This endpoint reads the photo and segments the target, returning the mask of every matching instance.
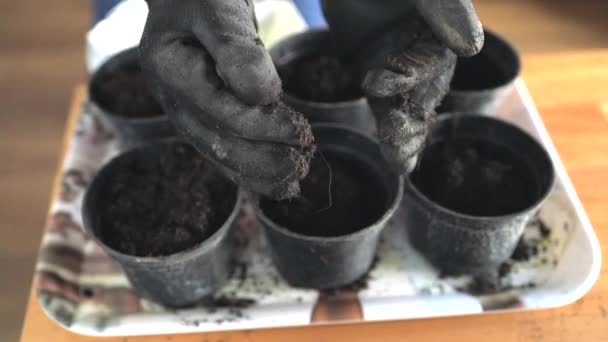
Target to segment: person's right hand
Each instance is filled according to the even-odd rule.
[[[385,158],[399,173],[409,173],[416,167],[419,154],[425,146],[428,130],[436,116],[435,110],[448,92],[458,56],[473,56],[481,50],[484,40],[483,30],[471,0],[324,0],[324,10],[332,31],[337,39],[351,55],[351,59],[360,63],[359,68],[366,72],[362,87],[378,122],[378,135]]]
[[[280,100],[281,83],[271,59],[257,34],[252,0],[148,0],[149,12],[140,47],[141,64],[151,89],[178,130],[207,158],[215,162],[231,180],[256,192],[278,199],[290,198],[299,195],[299,182],[308,172],[308,166],[314,152],[314,143],[310,126],[304,117],[290,109]]]

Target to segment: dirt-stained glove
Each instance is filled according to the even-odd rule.
[[[366,75],[363,82],[363,88],[378,120],[379,137],[385,157],[402,173],[409,172],[415,167],[418,154],[424,146],[428,127],[435,116],[435,109],[447,93],[458,55],[471,56],[479,52],[483,44],[483,30],[470,0],[324,0],[324,11],[337,40],[347,41],[346,47],[359,45],[354,59],[365,67]]]
[[[281,83],[271,60],[257,33],[252,0],[148,0],[149,13],[140,46],[140,58],[149,86],[178,130],[207,158],[219,166],[230,179],[256,192],[280,199],[298,196],[299,182],[308,172],[308,166],[314,152],[313,136],[309,124],[302,115],[291,110],[281,101]]]

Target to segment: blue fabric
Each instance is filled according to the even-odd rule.
[[[105,18],[105,17],[112,8],[118,4],[122,0],[92,0],[93,14],[94,24],[101,20]]]
[[[326,27],[326,22],[323,16],[320,0],[293,0],[307,23],[311,28],[320,27]],[[93,6],[94,23],[96,23],[104,18],[111,9],[118,4],[122,0],[92,0]]]
[[[298,8],[307,23],[311,28],[326,27],[327,25],[322,12],[321,4],[320,0],[294,0],[294,2]]]

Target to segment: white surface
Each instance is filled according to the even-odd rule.
[[[98,22],[86,35],[86,60],[87,70],[92,73],[104,62],[113,55],[124,50],[138,45],[142,35],[148,11],[147,3],[143,0],[127,0],[121,2],[110,12],[106,18]]]
[[[105,19],[100,21],[86,34],[86,62],[88,73],[93,73],[103,62],[116,53],[138,45],[142,35],[148,12],[148,6],[144,0],[125,0],[118,4],[108,15]],[[285,0],[262,0],[255,2],[256,16],[258,21],[260,37],[267,47],[283,37],[307,29],[306,23],[292,3]]]

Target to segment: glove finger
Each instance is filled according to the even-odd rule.
[[[243,186],[254,193],[263,195],[271,198],[275,200],[282,200],[297,197],[300,192],[300,185],[299,180],[289,181],[278,181],[272,182],[244,176],[215,162],[217,166],[221,169],[224,175],[235,183]]]
[[[424,147],[429,125],[436,116],[435,109],[448,92],[455,65],[451,65],[447,71],[441,74],[433,80],[422,83],[414,90],[402,97],[398,96],[403,102],[401,108],[391,110],[385,117],[379,118],[379,124],[378,134],[385,158],[400,172],[411,172],[416,165],[417,156]]]
[[[427,122],[412,113],[404,111],[404,107],[392,110],[384,117],[379,120],[378,125],[378,135],[379,139],[385,159],[389,161],[395,170],[402,173],[410,172],[416,164],[414,159],[423,147],[426,139],[428,128]]]
[[[404,108],[405,111],[426,122],[434,118],[436,114],[436,109],[449,91],[450,87],[450,83],[454,73],[455,67],[454,63],[449,69],[432,80],[422,83],[418,88],[407,94],[406,106]]]
[[[416,163],[417,157],[424,147],[426,140],[426,136],[420,135],[407,140],[402,143],[397,145],[381,143],[381,149],[386,160],[392,165],[393,169],[400,173],[406,173],[411,172]]]
[[[441,103],[450,90],[450,85],[456,66],[456,61],[450,66],[448,70],[441,74],[430,82],[428,84],[415,99],[419,104],[419,111],[415,114],[419,117],[427,121],[436,114],[435,110]]]
[[[296,150],[284,145],[276,145],[280,149],[276,152],[264,144],[257,144],[246,141],[240,141],[233,137],[222,138],[217,134],[208,129],[203,125],[189,120],[190,115],[185,112],[177,102],[165,93],[161,93],[160,99],[173,107],[171,118],[178,129],[183,135],[205,158],[216,166],[230,180],[250,190],[277,200],[296,197],[300,191],[299,181],[308,173],[308,166],[314,152],[298,154]],[[259,171],[268,160],[277,168],[263,173]],[[246,154],[247,158],[241,159],[242,155],[232,153],[236,150]],[[290,163],[290,161],[300,160],[300,162]],[[290,157],[296,153],[295,159]],[[277,159],[282,161],[277,165]],[[306,162],[301,164],[303,158]],[[248,176],[252,173],[256,176]],[[280,154],[288,156],[284,157]]]
[[[300,181],[294,181],[276,182],[272,183],[259,181],[259,180],[243,178],[241,185],[246,183],[250,190],[254,192],[271,198],[275,200],[283,200],[297,197],[300,193]]]
[[[463,56],[472,56],[478,53],[483,46],[484,40],[483,29],[475,10],[471,0],[417,0],[416,7],[435,35],[447,46],[458,55]]]
[[[313,153],[301,152],[294,148],[283,144],[276,144],[255,142],[228,135],[221,134],[208,128],[198,120],[193,119],[193,115],[178,105],[171,113],[171,120],[181,133],[205,156],[216,160],[223,165],[246,177],[272,182],[284,182],[302,179],[308,172],[308,165]]]
[[[292,179],[272,181],[256,178],[258,177],[248,177],[239,173],[223,164],[216,158],[210,157],[206,154],[202,154],[206,156],[208,161],[221,171],[223,175],[235,183],[246,188],[251,191],[270,197],[276,200],[281,200],[298,196],[300,192],[300,186],[299,179],[291,180]]]
[[[456,59],[454,58],[446,70],[431,80],[420,83],[416,88],[403,96],[404,100],[402,108],[403,111],[417,118],[426,122],[435,116],[435,110],[450,90],[450,83],[453,76],[456,64]]]
[[[456,62],[456,58],[455,54],[444,46],[430,35],[428,35],[414,43],[411,48],[398,54],[393,55],[389,57],[387,68],[381,69],[373,69],[368,72],[363,82],[363,89],[368,96],[379,97],[388,97],[403,94],[413,89],[421,83],[435,78],[446,71]]]
[[[381,98],[394,96],[408,91],[409,89],[406,85],[411,83],[410,76],[406,76],[405,74],[382,68],[376,68],[368,71],[363,81],[362,86],[364,93],[368,96]]]
[[[231,89],[238,98],[251,105],[269,104],[278,100],[282,90],[281,82],[270,56],[265,48],[256,31],[252,0],[217,0],[213,1],[196,1],[196,7],[191,9],[199,19],[192,22],[191,31],[200,41],[211,55],[216,64],[217,72],[226,85]]]
[[[407,141],[412,138],[418,136],[425,136],[427,131],[427,125],[425,121],[409,113],[407,113],[401,110],[392,110],[388,115],[380,120],[378,124],[378,136],[381,143],[395,146],[400,145],[403,141]]]
[[[215,72],[211,58],[202,47],[188,46],[176,42],[170,45],[164,46],[155,53],[156,58],[153,62],[159,63],[158,67],[154,68],[157,72],[158,81],[165,89],[170,89],[176,98],[182,99],[182,105],[188,105],[187,112],[194,114],[192,119],[209,127],[215,127],[232,135],[255,141],[270,142],[285,144],[301,148],[307,148],[313,144],[313,135],[307,120],[299,113],[295,112],[280,102],[265,106],[250,106],[245,104],[228,92]]]

